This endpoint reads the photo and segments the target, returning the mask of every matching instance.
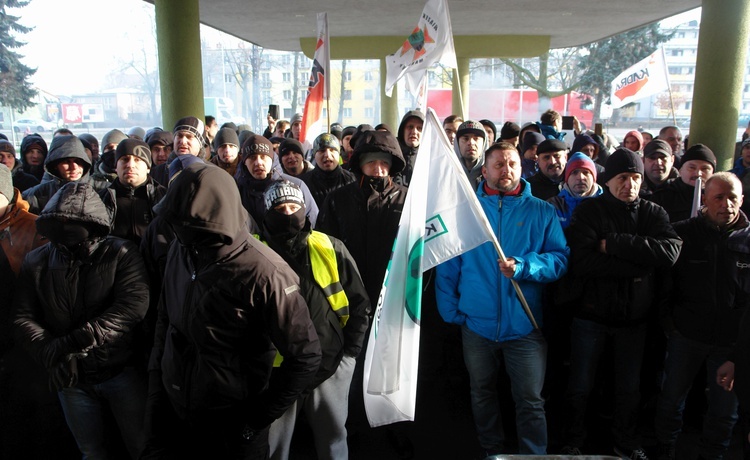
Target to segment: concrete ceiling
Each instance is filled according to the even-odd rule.
[[[300,38],[316,36],[316,13],[328,12],[330,34],[331,38],[373,36],[392,37],[397,45],[415,26],[426,0],[200,0],[200,19],[202,23],[229,34],[269,49],[288,51],[301,51]],[[702,6],[699,0],[448,0],[454,36],[496,35],[518,35],[549,36],[550,49],[582,45]]]

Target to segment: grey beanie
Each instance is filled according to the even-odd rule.
[[[121,131],[117,129],[113,129],[106,133],[102,138],[101,144],[102,148],[106,147],[110,143],[119,144],[123,140],[129,138],[126,134]]]
[[[4,164],[0,163],[0,193],[6,197],[9,202],[12,202],[14,194],[14,190],[11,171]]]

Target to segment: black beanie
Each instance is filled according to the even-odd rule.
[[[124,156],[132,155],[145,162],[148,166],[150,168],[152,164],[151,159],[151,153],[148,145],[144,141],[133,138],[128,138],[121,141],[118,145],[115,151],[115,164]]]
[[[614,177],[622,173],[639,173],[642,177],[644,173],[644,167],[643,162],[639,155],[631,150],[624,148],[619,148],[608,157],[606,164],[604,173],[601,174],[603,184],[605,183]]]
[[[513,122],[507,121],[509,122],[505,122],[501,129],[500,134],[500,139],[503,140],[514,138],[519,136],[521,130],[519,125]]]
[[[239,136],[238,138],[237,132],[229,128],[221,128],[217,133],[214,140],[214,145],[216,150],[225,144],[229,144],[234,146],[239,149],[240,145]]]
[[[685,164],[687,161],[696,160],[702,160],[707,162],[711,164],[714,170],[716,169],[716,164],[717,160],[714,154],[708,147],[703,144],[695,144],[688,149],[683,155],[681,159],[681,164]]]

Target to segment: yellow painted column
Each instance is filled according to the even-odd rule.
[[[457,63],[458,67],[453,72],[452,108],[452,114],[457,114],[467,121],[469,112],[470,66],[470,58],[457,57]]]
[[[696,64],[696,70],[689,137],[690,144],[704,143],[717,155],[717,171],[729,170],[732,165],[738,118],[742,107],[742,93],[750,27],[750,3],[746,0],[703,0],[701,22]]]
[[[381,123],[385,123],[392,127],[392,129],[397,129],[399,125],[400,119],[398,112],[398,86],[394,85],[392,92],[392,96],[388,97],[385,93],[387,68],[384,57],[380,59],[380,76],[381,98]]]
[[[202,70],[199,19],[199,0],[154,0],[158,48],[162,115],[162,121],[164,130],[171,130],[178,119],[187,116],[195,116],[203,121],[204,115]]]

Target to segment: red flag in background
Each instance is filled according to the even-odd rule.
[[[326,123],[322,116],[322,110],[330,92],[329,72],[330,66],[330,52],[327,13],[317,13],[317,40],[308,90],[308,94],[304,105],[302,124],[299,141],[305,143],[309,138],[311,144],[313,139],[323,132],[327,131]]]

